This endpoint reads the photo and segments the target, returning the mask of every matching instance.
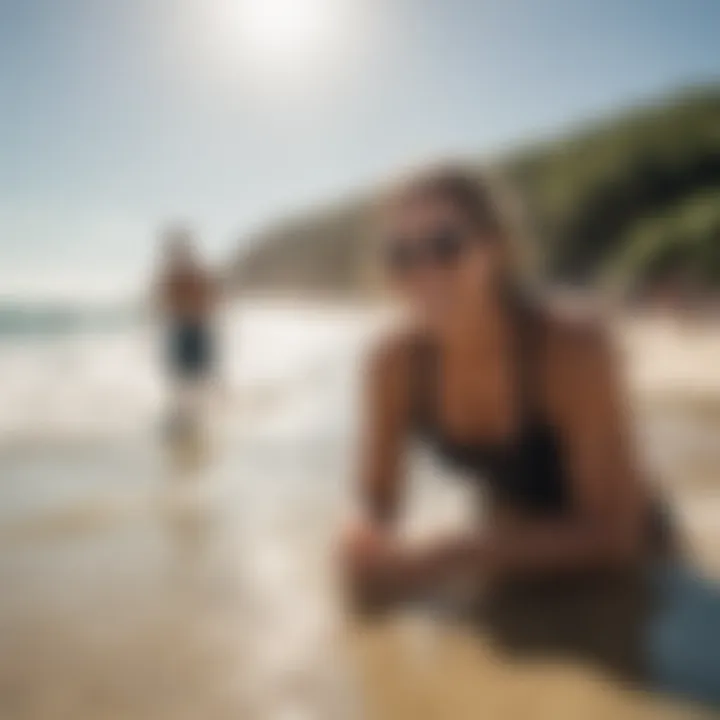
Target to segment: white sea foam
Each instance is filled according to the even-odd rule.
[[[148,430],[161,417],[168,390],[164,377],[162,328],[139,324],[111,330],[75,332],[52,336],[7,338],[0,346],[0,441],[14,440],[83,438]],[[224,419],[253,417],[249,429],[257,433],[299,433],[322,424],[337,427],[340,404],[346,406],[356,373],[357,357],[381,320],[377,312],[318,308],[267,303],[239,306],[221,320],[219,329],[221,366],[219,399]]]

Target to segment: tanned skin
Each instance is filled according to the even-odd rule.
[[[537,520],[511,508],[493,506],[482,529],[433,538],[420,545],[400,541],[395,526],[404,504],[406,445],[412,429],[412,356],[418,337],[431,340],[438,350],[435,410],[437,423],[449,437],[465,442],[499,444],[512,438],[520,424],[516,322],[501,296],[499,278],[507,275],[507,247],[502,237],[484,238],[452,200],[430,194],[407,198],[388,219],[391,234],[422,238],[447,225],[465,229],[470,245],[451,266],[428,263],[394,280],[396,290],[411,309],[411,323],[382,341],[371,355],[366,370],[363,451],[358,483],[361,513],[347,528],[342,543],[343,566],[353,593],[359,597],[393,601],[415,595],[456,577],[476,577],[488,584],[519,576],[580,572],[631,565],[644,557],[650,501],[634,457],[617,363],[610,338],[597,318],[572,317],[547,307],[535,308],[532,379],[534,402],[559,435],[571,484],[572,512],[567,519]]]

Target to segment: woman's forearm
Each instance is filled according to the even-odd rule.
[[[635,555],[636,545],[628,534],[613,531],[602,524],[579,520],[575,521],[554,522],[529,521],[519,522],[510,527],[493,528],[476,542],[482,547],[482,557],[490,572],[501,576],[515,573],[534,572],[559,572],[617,566],[629,562]]]
[[[401,601],[431,591],[456,580],[492,582],[517,575],[550,574],[620,566],[632,557],[631,547],[601,525],[585,522],[570,522],[518,520],[510,524],[502,523],[482,531],[442,538],[435,538],[422,544],[406,542],[391,534],[374,534],[368,543],[368,535],[355,549],[350,568],[354,587],[360,596],[382,601]]]
[[[458,577],[467,577],[478,570],[476,537],[458,536],[433,539],[423,543],[410,543],[394,536],[375,535],[371,538],[366,534],[355,543],[350,557],[349,570],[355,591],[361,596],[377,599],[397,601],[411,598],[432,590]]]

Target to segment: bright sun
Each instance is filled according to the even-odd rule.
[[[266,69],[288,71],[296,71],[318,63],[332,54],[333,47],[338,40],[339,7],[343,4],[341,0],[237,0],[241,48],[248,58]]]

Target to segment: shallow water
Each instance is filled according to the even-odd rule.
[[[332,573],[332,538],[346,500],[352,453],[352,418],[357,350],[367,340],[367,326],[341,317],[294,328],[289,350],[287,318],[272,326],[265,317],[252,332],[263,333],[267,359],[251,357],[236,378],[234,399],[215,413],[203,433],[170,443],[159,433],[151,402],[139,414],[141,391],[118,407],[116,415],[135,420],[126,424],[104,417],[103,434],[77,422],[71,437],[48,424],[44,436],[6,434],[0,448],[0,715],[11,720],[102,719],[327,718],[467,718],[694,717],[688,708],[676,709],[619,688],[593,670],[565,665],[509,662],[475,636],[410,615],[375,627],[355,625],[342,616]],[[638,423],[644,450],[680,509],[701,562],[709,571],[720,573],[720,495],[718,485],[720,417],[687,403],[641,405]],[[462,486],[437,483],[437,468],[418,457],[411,514],[418,529],[461,521],[467,499]]]
[[[341,717],[326,708],[341,681],[325,677],[337,670],[327,663],[328,633],[333,631],[324,578],[331,511],[327,503],[337,492],[327,492],[307,481],[324,469],[321,460],[286,446],[282,455],[233,448],[204,457],[161,457],[139,447],[121,468],[114,468],[108,447],[72,456],[43,451],[4,466],[0,531],[0,634],[3,640],[0,652],[0,716],[13,718],[98,717],[284,717],[275,705],[302,706],[308,693],[321,717]],[[66,493],[45,494],[49,472],[51,478],[67,477]]]

